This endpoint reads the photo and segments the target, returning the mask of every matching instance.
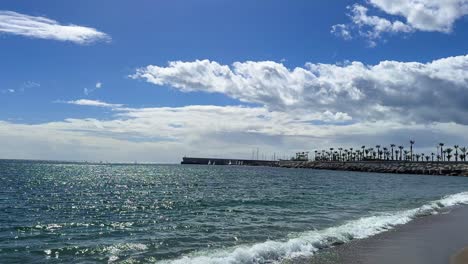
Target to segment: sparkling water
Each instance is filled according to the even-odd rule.
[[[416,217],[437,212],[440,208],[468,202],[468,178],[457,177],[386,174],[236,166],[178,165],[145,165],[93,164],[0,160],[0,262],[5,263],[104,263],[111,262],[144,263],[160,262],[177,263],[269,263],[299,256],[311,255],[324,248],[347,242],[353,239],[367,237],[405,223]]]

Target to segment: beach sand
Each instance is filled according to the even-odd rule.
[[[445,263],[462,264],[468,264],[468,206],[460,207],[462,206],[449,209],[436,215],[427,216],[418,218],[407,224],[369,238],[355,241],[330,249],[324,251],[311,258],[291,261],[293,263],[332,264],[342,263],[347,264],[441,264]]]
[[[465,248],[456,254],[452,259],[451,264],[464,264],[468,263],[468,247],[466,248]]]

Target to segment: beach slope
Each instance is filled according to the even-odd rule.
[[[397,263],[406,264],[435,264],[450,263],[457,264],[466,263],[467,258],[468,234],[468,206],[458,206],[442,212],[436,215],[432,215],[418,218],[405,225],[399,226],[394,229],[363,240],[356,240],[348,244],[345,244],[318,254],[310,259],[298,260],[297,263],[326,263],[361,264],[392,264]]]

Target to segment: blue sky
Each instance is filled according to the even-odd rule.
[[[15,152],[0,152],[0,158],[40,158],[86,160],[108,159],[118,161],[138,160],[173,162],[184,154],[219,155],[219,150],[233,149],[222,155],[249,155],[252,147],[260,147],[267,152],[291,153],[303,147],[311,150],[324,144],[361,144],[368,140],[384,141],[403,140],[408,129],[416,133],[422,130],[430,130],[421,147],[429,148],[430,142],[448,137],[458,140],[466,140],[462,133],[452,136],[455,131],[464,131],[466,122],[462,116],[467,110],[459,100],[467,98],[467,83],[468,3],[464,0],[454,1],[446,4],[431,0],[423,1],[420,6],[392,5],[391,1],[378,0],[366,1],[207,1],[42,1],[38,2],[2,1],[0,20],[0,117],[4,131],[21,130],[20,139],[5,133],[2,138],[9,142],[20,141],[31,142],[17,147]],[[182,124],[169,125],[176,131],[159,132],[158,126],[150,126],[144,131],[131,128],[168,119],[162,111],[192,106],[221,107],[215,119],[228,120],[233,118],[223,112],[226,106],[240,107],[240,112],[261,110],[274,115],[258,127],[249,128],[244,124],[226,124],[214,132],[185,124],[184,118],[194,119],[192,110],[184,110],[183,117],[172,118]],[[100,34],[85,43],[56,36],[43,36],[33,25],[26,37],[12,24],[11,14],[22,19],[47,18],[63,26],[73,25],[90,29]],[[425,74],[413,72],[419,67],[396,71],[365,68],[377,65],[384,61],[403,63],[417,62],[431,72],[461,70],[457,76],[427,74],[423,79],[416,79]],[[394,79],[411,79],[407,87],[395,84],[388,88],[374,78],[366,79],[367,74],[382,75],[387,73]],[[231,79],[203,78],[207,72],[217,71],[227,66],[237,79],[228,85]],[[289,72],[267,80],[259,78],[258,67],[269,70],[283,67]],[[307,74],[319,72],[313,85],[298,75],[291,74],[296,67],[307,70]],[[296,119],[290,113],[306,116],[298,129],[309,133],[290,132],[288,125]],[[442,113],[428,113],[436,101],[455,106]],[[361,63],[368,72],[358,69],[349,78],[339,79],[354,69],[348,67],[353,61]],[[391,134],[378,131],[380,123],[400,129]],[[233,63],[253,62],[241,75]],[[140,112],[155,111],[149,120],[140,120],[135,113]],[[396,90],[382,95],[368,87],[378,86]],[[398,98],[424,97],[432,100],[407,101],[397,104]],[[156,153],[172,150],[173,155],[153,155],[150,159],[144,149]],[[450,89],[440,93],[433,90],[448,82]],[[169,61],[179,61],[192,64],[169,67]],[[434,10],[433,20],[426,17],[425,8]],[[429,64],[433,61],[454,57],[447,63]],[[371,117],[364,113],[377,108],[381,112]],[[115,146],[121,144],[120,150],[128,154],[115,155]],[[69,146],[80,150],[75,153],[65,153]],[[244,78],[247,71],[260,79]],[[100,130],[90,129],[86,121],[91,122]],[[206,59],[218,65],[197,63]],[[378,135],[369,139],[363,131]],[[29,135],[38,130],[44,131],[42,135]],[[404,111],[415,112],[414,116],[404,115]],[[197,139],[187,140],[188,135],[197,135]],[[45,151],[37,151],[41,146],[50,146]],[[214,138],[212,142],[204,141],[205,137]],[[271,65],[261,64],[266,61],[275,62]],[[332,30],[334,25],[341,25],[338,30]],[[312,71],[305,64],[314,64]],[[200,146],[206,146],[205,152],[200,151]],[[137,68],[143,73],[136,77]],[[343,67],[336,72],[333,66]],[[149,70],[150,65],[160,68]],[[109,104],[98,106],[94,102]],[[56,34],[73,34],[65,31]],[[116,122],[126,129],[116,127]],[[339,81],[329,83],[330,78]],[[313,101],[321,96],[320,102]]]

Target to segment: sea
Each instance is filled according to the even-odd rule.
[[[242,263],[294,263],[294,259],[312,256],[322,250],[358,239],[363,239],[407,223],[416,218],[438,213],[453,206],[468,203],[468,178],[461,177],[390,174],[242,166],[108,164],[9,160],[0,160],[0,263]]]

